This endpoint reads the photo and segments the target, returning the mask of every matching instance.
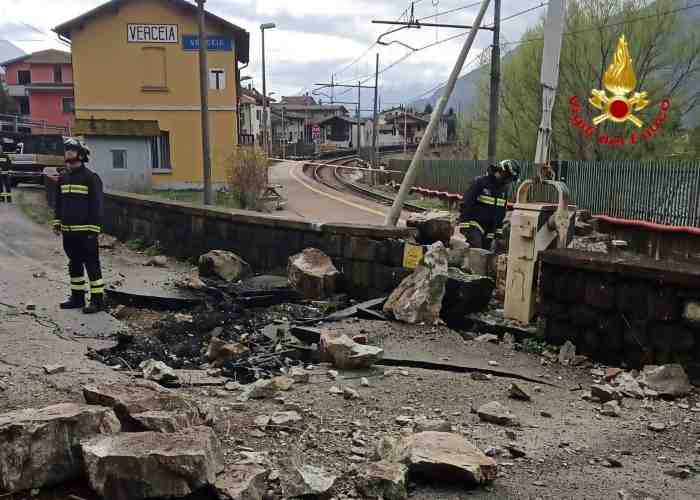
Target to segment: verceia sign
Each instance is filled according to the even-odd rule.
[[[629,124],[636,126],[637,130],[619,135],[601,134],[596,137],[599,144],[615,147],[638,144],[642,141],[648,141],[656,135],[666,120],[671,104],[669,99],[665,99],[659,103],[659,110],[652,122],[646,125],[638,113],[651,105],[646,91],[635,91],[637,80],[625,35],[621,35],[612,62],[605,73],[603,79],[604,90],[593,89],[587,103],[598,113],[590,123],[582,116],[583,106],[578,96],[572,96],[569,100],[570,124],[578,129],[585,137],[593,139],[598,131],[598,125],[607,122],[611,122],[622,125]]]

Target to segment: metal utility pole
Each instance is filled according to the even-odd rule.
[[[209,125],[208,90],[209,85],[208,78],[208,70],[207,53],[208,45],[206,33],[204,4],[207,0],[197,0],[199,19],[199,61],[200,83],[201,109],[202,146],[203,156],[203,201],[204,205],[211,205],[213,202],[213,196],[211,178],[211,159],[210,148]]]
[[[265,53],[265,29],[272,29],[277,26],[273,23],[265,23],[260,26],[262,37],[262,68],[263,90],[263,142],[266,153],[269,157],[271,154],[271,146],[269,138],[269,133],[268,126],[269,124],[267,108],[267,102],[268,98],[266,90],[266,76]]]
[[[361,82],[358,82],[358,92],[357,115],[357,142],[356,146],[358,155],[359,157],[361,155],[360,130],[360,126],[361,104]]]
[[[426,131],[421,140],[400,188],[399,192],[386,219],[386,224],[390,226],[396,226],[400,216],[406,197],[414,183],[425,152],[444,112],[457,80],[472,46],[488,7],[491,0],[483,0],[473,26],[466,40],[451,74],[443,94],[438,101],[432,115]]]
[[[330,96],[331,101],[331,105],[335,104],[334,103],[334,74],[332,74],[331,79],[331,98]]]
[[[403,106],[404,127],[404,135],[403,133],[404,141],[404,155],[407,154],[407,124],[406,105]]]
[[[500,94],[499,90],[500,84],[500,40],[501,0],[494,0],[494,20],[493,43],[491,55],[491,77],[490,100],[489,125],[488,152],[488,159],[491,165],[497,161],[497,136],[499,117],[499,102]]]
[[[374,111],[373,116],[372,139],[372,154],[371,158],[372,162],[372,168],[377,168],[377,147],[376,149],[378,130],[378,88],[379,66],[379,53],[377,53],[376,56],[375,84],[374,99]]]
[[[544,48],[541,72],[541,83],[543,91],[542,106],[542,120],[539,128],[535,164],[542,167],[548,160],[550,143],[552,131],[552,112],[556,97],[556,92],[558,85],[560,56],[564,29],[565,9],[565,0],[550,0],[545,25],[545,33]]]
[[[286,153],[287,135],[287,131],[285,117],[286,106],[282,106],[282,115],[283,137],[282,141],[283,151],[283,159],[286,159]]]

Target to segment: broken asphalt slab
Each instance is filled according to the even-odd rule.
[[[179,310],[197,306],[204,303],[204,299],[194,294],[187,293],[181,290],[167,290],[163,288],[145,283],[140,285],[128,287],[124,286],[119,287],[107,286],[107,293],[110,299],[120,304],[130,306],[160,310]]]

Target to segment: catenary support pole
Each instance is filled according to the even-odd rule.
[[[491,75],[490,98],[489,125],[488,152],[488,159],[491,165],[497,161],[497,142],[499,119],[500,78],[500,60],[501,56],[500,51],[500,36],[501,0],[494,0],[494,20],[493,43],[491,57]]]
[[[199,62],[201,105],[202,153],[203,151],[203,199],[204,205],[211,205],[213,202],[213,197],[211,179],[211,165],[209,123],[208,92],[209,83],[208,80],[208,69],[207,54],[208,44],[206,35],[205,16],[204,4],[206,0],[197,0],[199,12]]]
[[[375,84],[374,99],[374,111],[373,116],[372,139],[372,167],[377,169],[377,151],[376,144],[377,146],[378,123],[378,88],[379,66],[379,53],[377,53],[376,56]]]
[[[410,190],[414,183],[425,152],[444,112],[448,101],[453,91],[460,73],[478,32],[491,0],[483,0],[472,29],[466,40],[451,74],[443,94],[438,101],[431,117],[428,127],[421,140],[400,188],[399,192],[386,218],[386,224],[390,226],[397,226],[403,205]]]

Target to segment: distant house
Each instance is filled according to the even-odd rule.
[[[25,55],[24,51],[10,42],[6,40],[0,40],[0,61],[8,61]],[[6,79],[5,77],[6,73],[4,67],[0,65],[0,85],[6,84]]]
[[[414,145],[418,144],[424,135],[430,120],[430,114],[419,114],[400,108],[395,108],[378,114],[378,123],[377,146],[397,146],[405,144]],[[448,140],[448,116],[441,119],[437,130],[432,137],[431,144],[446,144]],[[364,133],[371,138],[373,123],[369,119]]]
[[[262,133],[263,129],[263,95],[255,89],[250,87],[241,89],[240,108],[240,143],[245,144],[255,144],[262,145],[263,141]],[[268,97],[268,107],[274,101]]]
[[[288,113],[292,116],[298,116],[303,118],[303,132],[300,139],[306,144],[310,144],[314,143],[314,138],[313,129],[319,128],[331,118],[337,117],[345,119],[338,121],[344,123],[343,127],[349,132],[352,120],[347,119],[348,111],[346,107],[342,105],[336,105],[317,103],[311,96],[294,96],[292,97],[283,97],[280,103],[271,103],[272,110],[279,115]],[[325,135],[320,138],[321,143],[325,142]]]
[[[24,119],[32,122],[31,132],[35,134],[44,134],[57,128],[71,129],[74,123],[75,111],[73,84],[73,73],[70,53],[51,49],[21,56],[0,63],[5,69],[8,94],[17,101],[20,113]]]

